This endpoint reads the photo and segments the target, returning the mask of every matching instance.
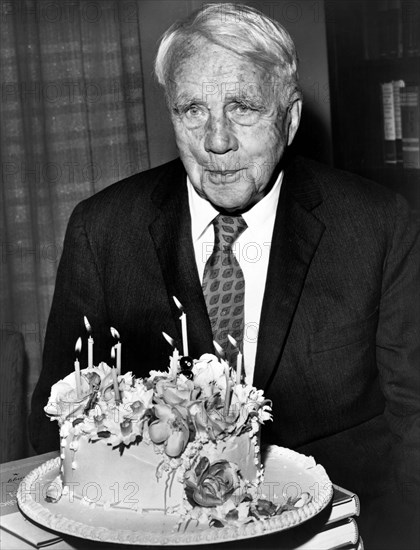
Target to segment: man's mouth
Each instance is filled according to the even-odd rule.
[[[240,169],[233,170],[206,170],[207,175],[209,180],[213,183],[217,183],[232,182],[236,181],[240,173]]]

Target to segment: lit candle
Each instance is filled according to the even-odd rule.
[[[80,369],[80,365],[78,357],[78,355],[81,351],[82,345],[82,341],[81,337],[79,337],[75,345],[76,357],[74,364],[75,371],[76,391],[76,395],[78,400],[82,399],[81,398],[81,388]]]
[[[117,370],[113,365],[115,358],[115,349],[116,345],[111,348],[111,358],[112,360],[111,364],[111,368],[113,384],[115,400],[116,402],[120,402],[120,396],[118,382]]]
[[[172,355],[171,360],[171,373],[174,378],[176,377],[178,373],[178,369],[179,353],[177,349],[178,348],[175,348]]]
[[[221,360],[225,358],[225,354],[223,349],[220,345],[219,343],[214,340],[213,339],[213,344],[217,354]]]
[[[174,301],[176,305],[181,312],[181,318],[180,316],[181,323],[182,333],[183,355],[188,357],[189,353],[188,347],[187,326],[186,315],[183,306],[175,296],[173,296]]]
[[[175,378],[177,376],[178,368],[179,353],[176,347],[174,349],[173,353],[171,357],[170,368],[171,375]],[[162,334],[166,341],[173,347],[174,347],[175,343],[173,339],[166,333],[162,331]]]
[[[236,383],[237,385],[241,384],[241,380],[242,366],[243,356],[239,349],[238,343],[237,342],[231,335],[227,335],[230,342],[238,351],[236,366]]]
[[[88,340],[88,367],[91,368],[93,367],[93,347],[94,341],[92,335],[92,329],[90,324],[86,316],[84,316],[84,321],[86,328],[87,331],[89,335]]]
[[[117,374],[120,375],[121,373],[121,343],[119,340],[120,336],[118,332],[115,328],[111,327],[110,329],[113,337],[118,339],[117,343],[114,347],[116,351],[116,364]]]
[[[224,366],[224,371],[226,382],[225,400],[224,405],[224,417],[228,416],[230,404],[230,400],[231,384],[229,373],[229,366],[226,361],[223,360],[222,362]]]
[[[240,350],[239,352],[238,350],[237,362],[236,369],[236,384],[239,385],[241,384],[242,371],[243,355]]]

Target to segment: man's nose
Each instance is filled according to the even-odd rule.
[[[211,114],[206,126],[204,145],[206,152],[209,152],[217,154],[224,154],[232,150],[236,151],[238,148],[238,142],[230,126],[230,122],[224,114],[217,116]]]

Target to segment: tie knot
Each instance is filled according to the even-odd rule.
[[[215,245],[222,245],[225,247],[230,247],[244,230],[247,228],[247,224],[241,215],[237,216],[231,216],[223,214],[219,214],[213,221],[215,233]]]

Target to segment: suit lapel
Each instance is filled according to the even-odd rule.
[[[157,187],[152,198],[159,210],[159,214],[149,227],[150,233],[156,249],[166,286],[171,308],[178,331],[178,335],[170,335],[175,338],[178,349],[182,352],[180,313],[171,297],[176,296],[183,306],[187,316],[187,325],[190,356],[197,357],[213,349],[212,338],[212,333],[196,265],[191,234],[191,220],[188,202],[188,194],[186,184],[186,174],[180,162],[177,168],[171,176],[170,181],[161,181]]]
[[[265,290],[261,315],[253,386],[264,389],[268,386],[276,372],[299,301],[311,262],[322,236],[325,227],[311,212],[321,201],[317,183],[311,175],[293,165],[285,171],[273,235]]]

